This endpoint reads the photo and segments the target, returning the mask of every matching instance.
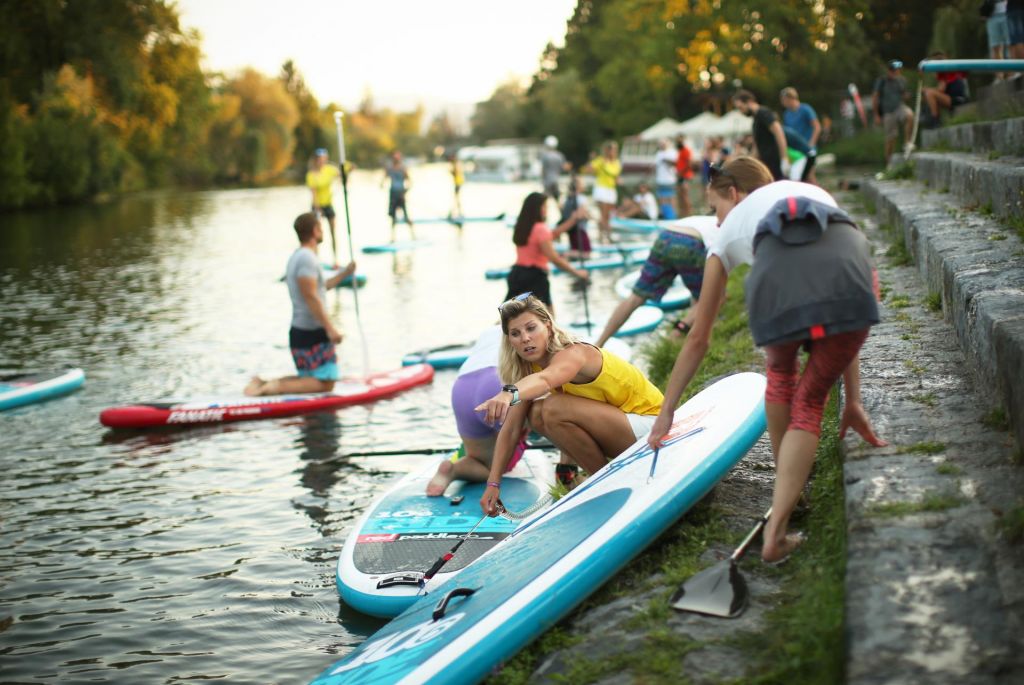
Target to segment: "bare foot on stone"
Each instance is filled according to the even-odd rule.
[[[803,533],[795,532],[786,535],[781,542],[770,544],[766,542],[762,549],[762,560],[766,563],[774,565],[778,565],[786,561],[791,554],[803,543],[805,539]]]
[[[446,459],[439,464],[439,465],[436,473],[427,485],[426,491],[426,495],[432,497],[442,496],[447,488],[454,478],[453,473],[454,465],[450,460]]]

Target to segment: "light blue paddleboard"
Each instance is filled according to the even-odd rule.
[[[367,254],[378,253],[389,253],[412,250],[431,245],[431,241],[419,240],[410,240],[408,241],[398,241],[386,244],[365,246],[361,248],[362,252]]]
[[[692,299],[691,293],[683,283],[680,277],[676,276],[672,283],[666,291],[660,301],[650,299],[646,300],[647,305],[659,307],[664,310],[675,310],[690,306]],[[623,276],[617,280],[614,287],[617,295],[622,298],[628,297],[632,292],[633,288],[640,276],[641,270]]]
[[[588,270],[602,270],[626,267],[632,264],[643,261],[647,256],[647,251],[637,251],[581,260],[575,259],[570,260],[573,267]],[[511,266],[486,270],[485,277],[490,280],[507,278],[511,270]],[[557,267],[552,264],[551,273],[556,274],[564,273]]]
[[[473,343],[462,345],[454,345],[411,353],[406,355],[402,358],[402,366],[409,366],[422,363],[428,363],[436,369],[448,369],[459,368],[467,359],[473,347]],[[605,345],[618,356],[628,362],[632,357],[632,349],[630,345],[620,340],[612,339]],[[573,330],[574,334],[587,341],[592,341],[600,334],[603,329],[594,328],[592,334],[588,335],[585,330]],[[497,358],[493,363],[497,367]]]
[[[488,223],[503,222],[506,216],[504,212],[491,216],[462,216],[454,215],[446,217],[435,217],[423,219],[414,218],[414,225],[429,224],[439,224],[460,225],[468,223]],[[408,223],[404,218],[396,223],[403,224]]]
[[[612,217],[609,222],[609,227],[620,232],[629,233],[650,234],[661,230],[674,220],[654,220],[630,218]]]
[[[591,253],[596,254],[612,254],[642,252],[649,251],[652,244],[648,241],[632,241],[607,244],[601,244],[591,245]],[[570,247],[563,243],[559,243],[556,247],[556,251],[563,255],[570,251]],[[575,264],[579,259],[574,257],[569,260]]]
[[[647,305],[640,305],[614,335],[613,339],[619,337],[629,337],[652,331],[660,324],[664,317],[664,312],[660,308]],[[592,317],[589,331],[584,319],[578,317],[565,328],[572,333],[579,336],[585,336],[589,334],[596,338],[602,333],[608,321],[609,315],[600,315]]]
[[[42,401],[72,392],[84,384],[85,376],[83,370],[77,368],[58,371],[26,373],[13,373],[0,376],[0,411]]]
[[[475,526],[482,518],[479,502],[486,484],[453,481],[442,497],[426,497],[425,490],[440,462],[430,458],[423,468],[404,477],[364,513],[345,542],[337,563],[336,582],[339,594],[346,604],[361,612],[380,617],[394,617],[409,607],[420,592],[419,582],[425,572]],[[510,512],[524,511],[546,496],[554,480],[553,457],[540,450],[527,450],[516,466],[502,478],[502,502]],[[453,576],[509,535],[521,522],[495,516],[483,522],[440,570],[431,582],[438,583]]]
[[[765,378],[759,374],[741,373],[719,381],[676,410],[672,427],[655,463],[655,456],[642,438],[565,497],[527,519],[513,533],[450,580],[426,585],[427,594],[417,599],[411,607],[313,680],[316,685],[466,684],[478,682],[577,606],[651,543],[715,486],[756,442],[766,428],[763,401]]]

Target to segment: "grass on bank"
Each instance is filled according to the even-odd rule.
[[[700,557],[711,544],[737,545],[744,534],[731,532],[725,524],[724,513],[712,496],[694,506],[685,516],[578,608],[574,615],[623,597],[635,597],[638,604],[634,614],[621,627],[628,635],[637,637],[626,645],[609,644],[607,650],[580,658],[571,649],[586,639],[567,630],[564,622],[543,634],[487,680],[490,685],[520,685],[527,682],[544,659],[558,650],[568,650],[561,656],[572,663],[565,673],[549,677],[552,681],[581,685],[611,678],[654,684],[686,683],[681,664],[685,654],[704,645],[670,631],[665,625],[673,610],[667,604],[672,591],[702,568]],[[770,611],[764,632],[736,637],[750,657],[751,675],[742,682],[806,684],[841,681],[844,656],[842,633],[845,561],[845,525],[842,468],[839,452],[837,402],[834,397],[826,410],[818,461],[811,489],[812,511],[800,524],[812,540],[783,568],[771,571],[782,579],[784,599]],[[709,352],[683,398],[684,402],[717,377],[745,370],[763,371],[763,357],[753,344],[748,327],[743,294],[744,268],[733,274],[728,283],[728,296],[715,328]],[[642,350],[653,382],[663,389],[682,343],[666,335],[656,337]],[[785,659],[777,659],[781,649]]]

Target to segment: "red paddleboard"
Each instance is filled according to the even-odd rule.
[[[412,387],[430,382],[435,370],[428,364],[419,364],[390,371],[372,374],[364,378],[347,378],[338,380],[332,393],[282,395],[259,397],[244,397],[236,399],[176,401],[145,403],[109,408],[101,413],[100,420],[103,425],[113,428],[134,428],[158,426],[221,423],[274,418],[319,411],[330,410],[353,404],[371,401],[392,395]]]

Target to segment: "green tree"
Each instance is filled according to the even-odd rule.
[[[493,139],[514,138],[523,134],[524,113],[523,106],[526,100],[524,89],[517,80],[510,80],[499,85],[488,100],[477,104],[470,121],[472,137],[481,142]]]

